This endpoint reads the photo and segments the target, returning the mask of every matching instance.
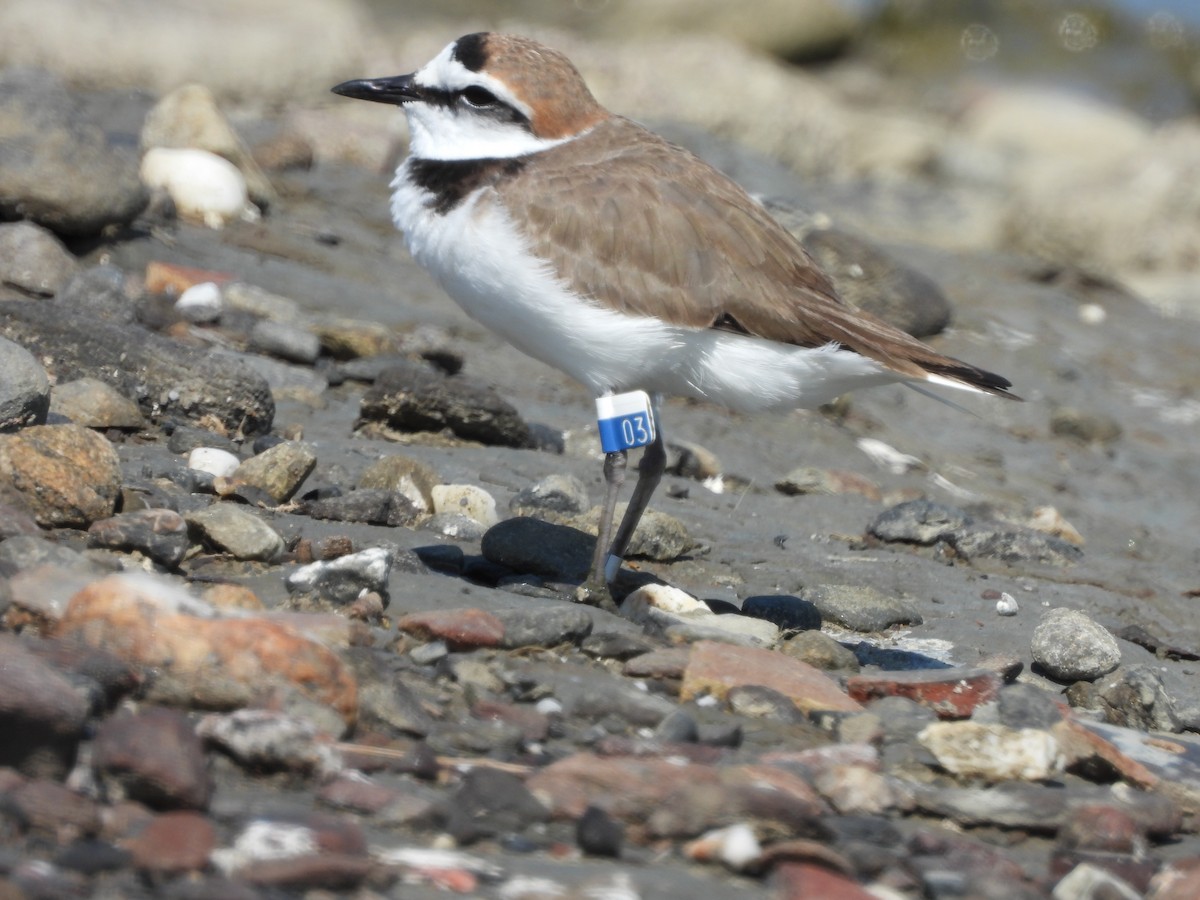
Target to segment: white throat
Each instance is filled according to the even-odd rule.
[[[539,138],[517,124],[505,123],[458,108],[435,105],[418,101],[405,104],[404,109],[410,130],[410,155],[418,159],[443,160],[494,159],[519,157],[545,150],[566,142],[573,137],[553,139]]]

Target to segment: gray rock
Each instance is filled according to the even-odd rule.
[[[118,514],[111,518],[95,522],[88,529],[89,546],[125,550],[135,550],[171,569],[182,561],[190,545],[187,523],[179,513],[168,509],[148,509]]]
[[[28,776],[61,778],[70,770],[87,721],[88,705],[84,697],[64,675],[29,649],[29,643],[9,634],[0,634],[0,655],[5,661],[0,667],[0,765],[15,767]]]
[[[428,364],[414,362],[395,366],[383,372],[363,397],[360,414],[364,420],[381,422],[400,431],[439,431],[447,429],[460,438],[497,446],[532,447],[534,443],[529,427],[513,407],[503,400],[491,387],[462,376],[447,376]]]
[[[500,646],[507,648],[534,646],[552,647],[564,644],[577,644],[589,635],[592,629],[592,618],[586,610],[574,605],[555,604],[536,607],[520,607],[493,611],[494,615],[504,624],[504,635]]]
[[[1019,683],[1002,687],[997,699],[997,717],[1000,722],[1010,728],[1050,728],[1064,718],[1059,699],[1054,694],[1033,685]]]
[[[50,405],[51,388],[44,368],[30,352],[18,343],[0,337],[0,431],[12,431],[28,425],[45,423]]]
[[[253,513],[231,503],[218,502],[204,509],[187,513],[185,518],[190,528],[209,545],[238,559],[271,561],[279,557],[284,549],[284,542],[278,533]]]
[[[102,264],[89,267],[75,273],[56,295],[56,299],[63,307],[87,316],[91,320],[99,319],[118,324],[127,324],[135,322],[138,316],[137,296],[141,289],[117,266]]]
[[[86,377],[55,385],[51,392],[50,411],[84,427],[100,429],[112,428],[126,430],[135,430],[144,427],[146,423],[136,403],[105,382],[94,378]]]
[[[925,500],[915,500],[902,503],[885,510],[869,526],[869,533],[882,541],[914,543],[928,545],[947,538],[956,532],[973,523],[973,519],[964,511],[958,508]]]
[[[1064,566],[1073,564],[1082,558],[1082,550],[1065,540],[1037,530],[1017,527],[1003,523],[978,523],[952,536],[951,543],[955,550],[966,559],[984,558],[997,560],[1010,564],[1026,562],[1048,565]]]
[[[312,365],[320,355],[320,341],[317,335],[306,329],[289,323],[271,321],[263,319],[254,325],[250,333],[250,344],[253,349],[279,357],[287,361]]]
[[[532,794],[521,779],[512,774],[486,768],[473,768],[465,775],[461,785],[448,800],[448,812],[445,829],[461,846],[484,839],[519,833],[531,825],[549,820],[550,813]]]
[[[0,284],[14,287],[25,293],[38,296],[52,296],[62,288],[79,267],[77,261],[52,233],[28,221],[0,225]]]
[[[394,558],[394,552],[387,548],[376,547],[339,557],[332,560],[315,562],[299,568],[289,574],[285,582],[288,592],[314,594],[323,599],[339,605],[351,603],[364,591],[376,591],[386,600],[388,596],[388,582]]]
[[[588,509],[588,492],[583,482],[571,475],[551,475],[520,491],[510,500],[509,510],[515,516],[530,516],[554,522],[566,522]]]
[[[819,630],[809,630],[796,633],[779,644],[780,651],[822,670],[837,670],[858,671],[860,667],[858,660],[853,651]]]
[[[678,518],[650,507],[644,512],[634,532],[626,552],[626,556],[664,562],[676,560],[695,548],[697,543],[688,532],[685,526]],[[575,526],[586,530],[593,535],[597,533],[601,509],[596,505],[585,516],[579,517],[572,522]],[[627,504],[617,503],[613,521],[619,523],[623,517]]]
[[[138,175],[137,148],[113,143],[99,124],[92,122],[86,101],[68,91],[57,77],[40,70],[11,68],[0,72],[0,219],[27,218],[63,235],[92,235],[109,225],[130,223],[146,205],[147,195]]]
[[[1120,668],[1095,683],[1096,695],[1109,723],[1143,731],[1178,732],[1182,730],[1180,718],[1176,711],[1174,702],[1168,693],[1160,677],[1150,666],[1137,665]]]
[[[304,504],[304,510],[311,518],[384,525],[393,527],[414,525],[422,516],[408,497],[398,492],[385,489],[366,489],[360,488],[339,496],[323,498]]]
[[[1061,608],[1050,610],[1043,615],[1032,636],[1031,653],[1033,659],[1051,678],[1060,681],[1094,680],[1116,669],[1121,659],[1120,649],[1115,638],[1104,628],[1082,611]]]
[[[481,543],[481,552],[487,560],[518,572],[536,574],[544,577],[569,581],[581,580],[588,574],[596,538],[569,526],[558,525],[527,517],[518,517],[500,522],[484,534]]]
[[[579,717],[593,721],[614,717],[635,726],[654,727],[678,707],[671,701],[638,689],[630,680],[597,669],[571,665],[551,665],[534,663],[515,668],[505,676],[518,696],[523,692],[533,692],[538,695],[551,694],[561,703],[563,717]]]
[[[911,602],[886,595],[870,587],[829,584],[804,589],[804,598],[816,606],[822,620],[835,622],[854,631],[867,632],[879,632],[896,625],[919,624],[924,620]]]
[[[616,858],[620,857],[625,835],[625,825],[599,806],[589,805],[576,822],[576,843],[585,855],[608,858]]]
[[[961,509],[925,500],[914,500],[899,504],[881,513],[868,527],[869,535],[886,542],[910,543],[928,546],[940,542],[947,544],[962,557],[996,559],[1009,564],[1024,562],[1055,565],[1069,565],[1083,557],[1080,549],[1064,540],[1046,533],[998,521],[977,520]]]
[[[804,630],[819,629],[821,625],[821,611],[812,600],[784,595],[747,597],[741,605],[741,615],[764,619],[784,630]]]
[[[91,376],[110,383],[124,395],[136,398],[143,413],[154,420],[165,415],[197,420],[214,418],[231,433],[252,436],[269,430],[276,409],[266,380],[243,364],[222,354],[179,343],[133,324],[100,321],[58,298],[37,303],[15,302],[0,303],[0,334],[20,343],[35,353],[54,357],[59,380],[66,381]]]

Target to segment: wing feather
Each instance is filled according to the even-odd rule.
[[[527,206],[531,251],[555,264],[578,293],[625,314],[660,318],[682,327],[705,328],[732,322],[747,333],[781,343],[813,348],[833,343],[876,360],[903,376],[920,380],[932,375],[990,393],[1008,396],[1006,379],[942,354],[904,332],[841,301],[832,283],[800,243],[735,183],[684,150],[619,117],[611,117],[583,136],[553,149],[515,175],[520,201]],[[577,203],[561,203],[565,196],[580,198]]]

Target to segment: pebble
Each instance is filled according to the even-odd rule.
[[[144,428],[147,423],[136,403],[107,383],[98,379],[86,377],[55,385],[51,392],[50,401],[50,412],[82,426],[97,429],[116,429],[134,431]]]
[[[431,512],[434,508],[433,487],[442,483],[442,479],[433,468],[418,460],[400,455],[390,455],[381,458],[366,468],[358,482],[359,489],[382,489],[397,492],[406,497],[417,511],[423,513]]]
[[[922,745],[932,752],[942,767],[957,775],[996,782],[1014,780],[1042,781],[1058,776],[1067,762],[1057,741],[1050,732],[1034,729],[1012,729],[999,725],[989,725],[970,722],[943,722],[929,725],[917,736]]]
[[[220,229],[235,219],[254,220],[259,214],[250,202],[245,179],[235,166],[223,157],[201,149],[154,147],[143,155],[139,175],[148,189],[166,192],[180,217],[214,229]]]
[[[498,523],[499,518],[494,497],[486,491],[474,485],[466,484],[438,484],[432,486],[430,492],[432,500],[433,512],[440,514],[459,514],[464,515],[489,529]]]
[[[959,508],[924,500],[912,500],[894,506],[880,514],[868,527],[868,534],[882,541],[932,546],[941,542],[966,559],[996,559],[1006,563],[1030,562],[1060,566],[1076,563],[1082,556],[1080,549],[1072,543],[1050,534],[1001,522],[978,520]]]
[[[146,206],[147,196],[139,181],[137,150],[126,141],[113,140],[89,104],[68,90],[60,77],[34,67],[10,66],[0,73],[0,194],[9,209],[20,209],[22,216],[62,236],[97,235],[107,226],[129,224]]]
[[[172,875],[201,871],[208,867],[212,853],[218,846],[218,835],[215,825],[204,815],[191,810],[173,810],[155,816],[132,838],[126,842],[134,867],[156,875]]]
[[[395,527],[410,527],[422,520],[421,512],[406,495],[394,490],[379,488],[359,488],[338,496],[326,497],[304,503],[302,508],[311,518],[347,522],[357,522]]]
[[[500,397],[491,387],[463,376],[448,376],[426,363],[404,363],[385,370],[363,396],[360,410],[363,420],[377,421],[402,432],[439,431],[447,429],[459,438],[496,446],[531,447],[535,445],[529,427],[514,408]]]
[[[1003,681],[996,673],[985,669],[948,668],[927,670],[905,671],[855,675],[847,680],[846,687],[848,696],[864,704],[880,697],[891,696],[905,697],[931,709],[940,717],[950,719],[970,717],[979,706],[997,699]]]
[[[54,631],[57,636],[105,649],[141,671],[155,670],[155,678],[147,682],[145,696],[148,702],[191,704],[210,709],[236,709],[274,695],[286,699],[292,694],[332,709],[347,726],[354,721],[357,711],[357,684],[348,669],[330,650],[280,620],[248,616],[218,618],[213,609],[170,582],[150,576],[124,574],[97,580],[74,595]]]
[[[753,829],[747,823],[736,823],[725,827],[710,831],[685,844],[682,849],[684,856],[700,862],[717,861],[734,871],[743,871],[762,856],[762,847]]]
[[[374,591],[386,600],[388,593],[388,582],[395,557],[394,550],[378,547],[352,553],[329,560],[319,561],[300,567],[287,576],[285,582],[288,592],[313,594],[336,605],[345,605],[353,602],[364,592]]]
[[[277,503],[285,503],[296,493],[317,464],[317,457],[313,447],[302,441],[283,441],[243,461],[231,477],[237,483],[262,490]]]
[[[284,770],[299,773],[314,773],[331,776],[342,769],[342,760],[327,738],[311,720],[271,710],[244,709],[225,714],[208,714],[196,725],[196,734],[209,743],[219,747],[249,770]]]
[[[48,230],[27,220],[0,224],[0,283],[20,290],[28,295],[46,297],[56,295],[79,269],[79,264],[62,243]]]
[[[51,389],[45,370],[32,354],[21,345],[0,336],[0,432],[14,431],[25,426],[45,423],[51,400]]]
[[[200,740],[187,717],[177,710],[150,707],[133,714],[120,713],[105,720],[98,729],[92,744],[91,764],[110,797],[135,800],[158,810],[185,809],[205,809],[212,795],[213,785],[208,773],[208,763]]]
[[[777,596],[756,596],[748,597],[742,602],[741,611],[743,615],[764,619],[787,631],[805,631],[821,628],[821,612],[812,600],[792,596],[780,595]]]
[[[186,321],[196,324],[213,324],[221,318],[223,307],[221,288],[216,283],[209,281],[189,286],[180,294],[174,305],[175,311]]]
[[[270,561],[278,559],[284,551],[284,542],[281,536],[257,515],[231,503],[217,502],[205,508],[187,513],[184,517],[189,528],[193,529],[199,538],[218,552],[226,553],[236,559]]]
[[[191,449],[188,454],[187,463],[188,468],[209,474],[215,477],[230,477],[236,472],[242,461],[235,453],[225,449],[207,446],[198,446]],[[196,437],[203,439],[200,435]]]
[[[436,640],[455,650],[468,649],[479,647],[499,647],[504,639],[504,623],[493,613],[475,609],[449,609],[407,614],[397,621],[397,628],[427,641]]]
[[[35,642],[0,633],[0,654],[5,662],[0,668],[0,724],[0,766],[9,766],[31,777],[62,778],[73,765],[88,720],[89,702],[68,676],[34,651]]]
[[[308,329],[284,322],[277,322],[265,319],[255,323],[250,332],[250,344],[253,349],[276,356],[287,361],[308,365],[314,364],[320,356],[321,346],[319,337]]]
[[[853,651],[831,637],[817,630],[809,630],[786,636],[779,647],[780,651],[819,669],[828,671],[834,670],[858,671],[859,663]]]
[[[1033,633],[1030,651],[1034,663],[1041,667],[1049,677],[1064,682],[1095,679],[1112,671],[1121,663],[1121,652],[1116,640],[1110,633],[1082,611],[1060,608],[1045,612]]]
[[[510,500],[509,511],[515,516],[530,516],[558,523],[567,523],[589,509],[588,491],[583,482],[573,476],[563,475],[550,475],[534,484],[522,489]]]
[[[635,529],[626,552],[626,557],[648,559],[656,561],[667,562],[679,559],[697,546],[697,542],[689,534],[685,525],[677,518],[654,508],[647,508]],[[596,506],[583,516],[575,519],[572,524],[593,536],[597,534],[601,508]],[[627,504],[617,503],[613,520],[619,522],[624,515]]]
[[[589,805],[576,821],[575,835],[577,844],[584,855],[607,858],[620,858],[625,837],[625,825],[613,817],[601,806]]]
[[[820,710],[859,711],[861,706],[845,694],[838,684],[822,672],[800,661],[766,649],[742,647],[703,640],[693,646],[681,683],[680,699],[684,701],[707,695],[722,699],[731,688],[741,685],[760,685],[771,688],[790,698],[802,711]]]
[[[823,584],[804,589],[804,599],[815,607],[823,621],[833,622],[855,631],[870,633],[884,631],[896,625],[919,625],[924,620],[912,602],[886,595],[872,588],[851,585]]]
[[[488,768],[474,768],[466,773],[457,789],[451,793],[446,802],[445,830],[460,847],[483,840],[518,834],[533,825],[548,820],[549,812],[532,794],[521,779],[512,774]]]
[[[79,424],[29,426],[16,434],[0,435],[0,484],[8,483],[22,499],[38,523],[44,527],[61,526],[85,527],[114,513],[122,481],[118,457],[111,444],[102,436]]]
[[[522,516],[505,520],[488,529],[481,541],[481,553],[489,561],[515,571],[568,582],[577,582],[586,577],[590,569],[595,538],[572,527],[550,523],[539,519]]]
[[[1112,724],[1144,731],[1171,733],[1183,730],[1175,705],[1162,680],[1152,667],[1145,665],[1121,666],[1095,683],[1095,693],[1104,712],[1105,720]]]
[[[168,568],[174,568],[182,561],[190,546],[187,523],[179,513],[166,509],[148,509],[125,513],[92,523],[88,530],[88,546],[139,552],[154,561]]]

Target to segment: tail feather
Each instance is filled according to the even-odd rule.
[[[926,373],[928,381],[958,388],[972,390],[1014,400],[1023,399],[1008,390],[1013,384],[1002,376],[954,359],[946,357],[946,362],[921,360],[919,364]]]

